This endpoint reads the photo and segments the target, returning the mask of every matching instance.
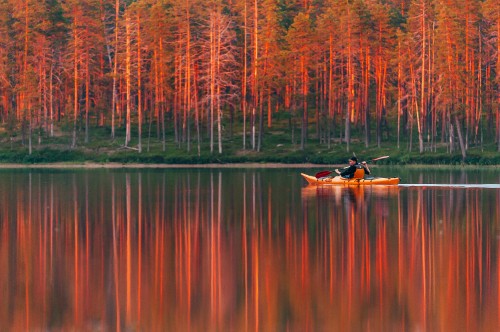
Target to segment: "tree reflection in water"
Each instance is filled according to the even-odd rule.
[[[303,187],[301,182],[284,185],[281,179],[254,171],[214,171],[156,171],[144,172],[112,171],[7,173],[0,176],[0,286],[3,302],[0,308],[0,329],[5,330],[36,330],[45,329],[80,330],[373,330],[497,330],[500,323],[500,273],[498,237],[500,214],[500,190],[475,188],[377,187]]]

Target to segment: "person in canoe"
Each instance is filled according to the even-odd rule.
[[[343,170],[341,172],[339,169],[335,169],[335,172],[342,177],[348,179],[355,178],[360,179],[364,178],[365,175],[369,175],[370,174],[370,170],[366,162],[364,160],[362,163],[358,163],[358,162],[357,158],[353,156],[349,160],[349,166]]]

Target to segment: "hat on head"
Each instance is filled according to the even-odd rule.
[[[358,161],[356,157],[354,156],[349,159],[357,163]]]

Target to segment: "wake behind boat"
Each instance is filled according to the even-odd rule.
[[[317,178],[313,176],[302,173],[301,174],[310,185],[338,185],[349,186],[372,185],[399,185],[400,179],[396,177],[387,178],[381,177],[355,178],[347,179],[340,176],[330,177],[323,177]]]

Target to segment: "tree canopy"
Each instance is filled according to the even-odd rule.
[[[414,136],[420,152],[435,150],[437,145],[446,145],[450,152],[459,148],[464,156],[470,146],[478,145],[485,137],[495,141],[500,152],[500,2],[493,0],[440,1],[436,0],[269,1],[265,0],[140,0],[136,1],[106,0],[60,1],[7,0],[0,2],[0,119],[12,135],[19,132],[23,143],[31,148],[34,131],[39,139],[57,135],[57,129],[71,127],[71,147],[88,144],[91,128],[108,127],[114,140],[116,127],[125,127],[124,147],[138,134],[138,152],[142,151],[143,126],[148,126],[148,138],[174,141],[178,147],[188,149],[196,142],[199,154],[201,140],[210,139],[210,151],[222,153],[224,140],[234,126],[243,140],[243,149],[260,150],[264,130],[273,131],[274,117],[281,113],[287,114],[292,131],[295,121],[300,123],[302,149],[313,139],[320,144],[345,143],[348,151],[354,130],[367,147],[374,142],[379,146],[389,135],[406,138],[411,151]],[[165,135],[167,126],[174,128],[172,137]]]

